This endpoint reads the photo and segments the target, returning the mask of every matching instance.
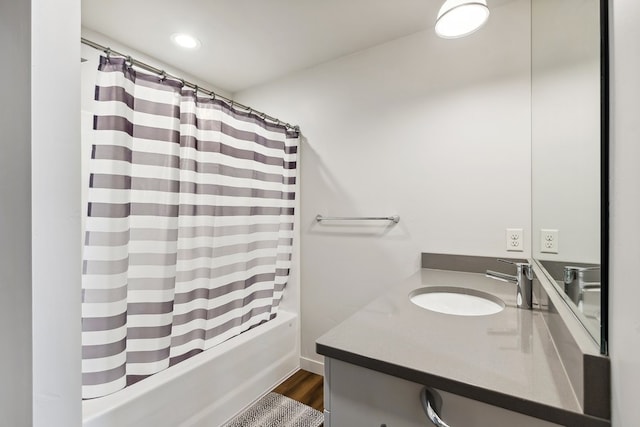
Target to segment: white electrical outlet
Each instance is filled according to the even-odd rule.
[[[523,229],[519,228],[507,228],[506,231],[506,251],[515,251],[520,252],[524,251],[523,233]]]
[[[559,253],[559,231],[556,229],[541,229],[541,233],[540,250],[543,253]]]

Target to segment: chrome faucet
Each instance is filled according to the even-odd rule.
[[[516,284],[517,292],[516,306],[520,308],[532,309],[532,290],[533,272],[531,264],[525,262],[523,263],[510,261],[502,259],[498,259],[499,262],[515,265],[516,267],[516,276],[489,270],[486,271],[486,276],[495,279]]]
[[[592,282],[586,280],[586,276],[588,272],[600,272],[600,266],[585,267],[571,266],[564,266],[563,276],[564,288],[566,294],[570,297],[573,302],[577,305],[582,301],[584,293],[590,291],[600,291],[600,280],[599,278]],[[600,276],[598,274],[591,276]]]

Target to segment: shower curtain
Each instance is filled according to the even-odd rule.
[[[110,394],[275,317],[288,278],[291,259],[298,134],[264,120],[254,113],[238,111],[220,100],[202,96],[179,81],[149,75],[133,69],[125,59],[101,57],[95,94],[94,139],[90,163],[90,181],[83,261],[82,318],[83,398],[94,398]]]

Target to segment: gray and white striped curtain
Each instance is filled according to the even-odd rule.
[[[102,57],[95,91],[94,142],[90,164],[90,181],[83,261],[82,351],[83,399],[108,395],[274,317],[289,274],[291,258],[298,135],[253,114],[239,112],[219,100],[201,97],[179,82],[134,71],[124,59]]]

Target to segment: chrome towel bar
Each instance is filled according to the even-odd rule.
[[[382,217],[326,217],[319,214],[315,217],[317,222],[326,221],[350,221],[354,220],[361,221],[367,221],[374,220],[372,221],[381,220],[391,221],[397,223],[400,221],[400,217],[398,215]]]

